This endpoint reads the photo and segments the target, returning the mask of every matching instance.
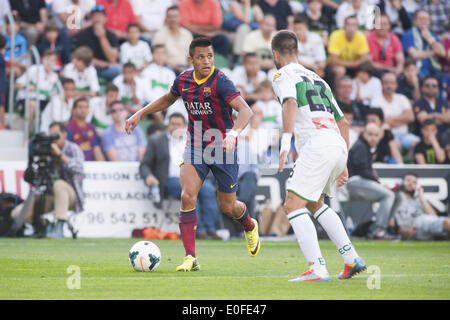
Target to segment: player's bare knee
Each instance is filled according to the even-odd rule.
[[[190,208],[194,208],[196,205],[196,196],[186,191],[182,191],[181,195],[181,199],[182,207],[185,208],[189,207]]]

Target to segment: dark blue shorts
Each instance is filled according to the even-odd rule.
[[[199,148],[194,151],[194,150],[187,145],[184,153],[182,164],[192,164],[203,182],[211,170],[218,183],[218,188],[220,192],[229,193],[233,193],[237,191],[238,187],[238,175],[239,167],[237,159],[237,151],[235,150],[234,154],[226,153],[221,149],[207,148],[203,149]]]

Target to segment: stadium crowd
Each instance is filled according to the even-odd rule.
[[[387,163],[450,164],[450,2],[434,0],[120,0],[0,0],[0,108],[0,130],[8,130],[5,120],[8,90],[15,90],[14,111],[23,116],[27,113],[30,136],[39,131],[48,131],[52,123],[61,122],[66,125],[68,140],[81,147],[86,161],[140,161],[140,174],[148,187],[160,186],[161,197],[179,197],[179,168],[171,163],[181,156],[184,136],[172,134],[178,129],[184,129],[187,113],[182,102],[178,101],[165,112],[154,114],[129,136],[124,131],[125,120],[130,114],[168,91],[177,74],[190,67],[187,57],[189,44],[194,37],[203,36],[211,38],[215,52],[215,65],[229,76],[253,110],[254,116],[239,144],[242,148],[241,156],[245,155],[245,146],[250,146],[252,165],[242,165],[239,184],[247,186],[238,193],[255,217],[255,189],[261,164],[278,163],[279,134],[282,127],[281,109],[272,91],[271,82],[276,69],[272,60],[271,39],[277,30],[290,29],[297,35],[299,42],[299,60],[305,67],[314,71],[329,83],[339,105],[350,123],[350,154],[349,169],[350,175],[349,190],[357,190],[371,180],[371,192],[380,196],[369,201],[381,201],[376,217],[382,229],[388,229],[390,211],[394,201],[391,192],[381,186],[371,164],[375,162]],[[213,181],[204,185],[199,198],[200,215],[209,215],[199,229],[200,237],[216,237],[214,222],[219,214],[217,204],[207,203],[215,191]],[[36,46],[42,59],[27,67],[30,46]],[[8,88],[8,78],[13,67],[15,79],[14,88]],[[40,128],[35,128],[34,115],[40,108]],[[155,149],[163,143],[168,145],[168,154]],[[15,30],[5,15],[12,12]],[[11,53],[11,37],[14,33],[15,54]],[[293,150],[290,158],[291,162],[298,157]],[[29,111],[24,110],[27,98]]]

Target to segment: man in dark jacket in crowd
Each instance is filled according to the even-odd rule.
[[[350,200],[363,200],[371,202],[379,202],[379,208],[375,213],[376,221],[371,226],[369,230],[369,237],[376,239],[383,239],[387,237],[386,231],[395,198],[394,192],[380,184],[376,173],[372,166],[373,162],[373,157],[375,153],[377,145],[381,138],[381,129],[373,123],[369,123],[365,127],[363,132],[349,151],[348,163],[349,179],[347,184]]]

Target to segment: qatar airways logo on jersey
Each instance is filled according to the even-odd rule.
[[[208,115],[213,114],[213,111],[210,105],[210,102],[189,102],[185,101],[184,103],[187,110],[193,115]]]

